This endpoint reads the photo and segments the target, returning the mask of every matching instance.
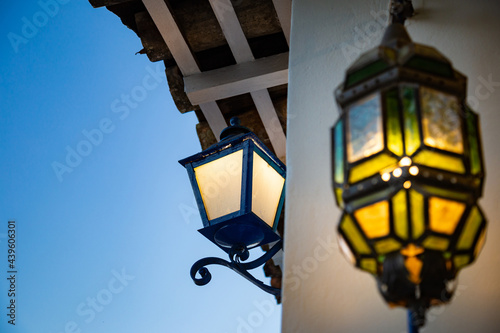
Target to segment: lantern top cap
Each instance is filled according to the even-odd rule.
[[[396,47],[400,47],[404,45],[413,43],[411,39],[403,24],[397,23],[392,23],[387,27],[385,31],[380,45],[393,48]]]
[[[232,117],[230,120],[230,126],[222,130],[220,134],[220,140],[222,141],[227,139],[236,135],[249,133],[252,131],[246,127],[242,126],[241,125],[241,120],[237,117]]]

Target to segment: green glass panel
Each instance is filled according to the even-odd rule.
[[[401,244],[397,241],[391,238],[389,238],[376,242],[374,246],[377,253],[378,254],[386,254],[392,252],[401,248]]]
[[[360,101],[350,107],[348,112],[347,135],[347,157],[349,162],[352,163],[381,151],[384,147],[382,119],[382,115],[380,102],[380,98],[378,94],[374,94],[368,98]]]
[[[369,254],[371,253],[370,249],[364,239],[362,235],[355,225],[354,221],[349,215],[345,214],[342,219],[340,227],[343,232],[345,236],[350,242],[353,246],[356,254]]]
[[[477,206],[474,206],[471,211],[466,221],[465,227],[464,227],[457,243],[457,249],[462,250],[467,250],[471,248],[473,244],[475,238],[477,234],[478,229],[482,222],[483,218]]]
[[[407,212],[406,191],[401,189],[392,199],[392,204],[394,224],[395,231],[396,235],[397,235],[403,239],[408,239],[408,223]]]
[[[425,228],[424,223],[424,198],[422,194],[414,190],[410,190],[410,199],[412,230],[413,239],[419,238],[423,233]]]
[[[403,152],[403,143],[401,130],[401,126],[399,117],[398,96],[398,90],[392,90],[385,94],[387,114],[387,135],[388,147],[390,151],[399,156],[402,156]]]
[[[461,201],[467,201],[470,195],[466,193],[462,192],[448,190],[443,188],[436,187],[428,185],[420,185],[421,188],[432,195],[433,195],[454,199]]]
[[[383,200],[384,199],[391,195],[392,190],[391,188],[387,188],[383,190],[369,195],[364,196],[358,199],[352,200],[351,203],[353,209],[357,209],[366,205],[372,203]]]
[[[363,68],[348,75],[346,79],[346,88],[348,88],[375,75],[375,74],[379,73],[383,71],[389,67],[387,63],[383,60],[379,60],[372,63]]]
[[[468,255],[458,255],[453,258],[454,264],[456,269],[459,269],[467,265],[470,261],[470,256]]]
[[[449,240],[445,238],[441,237],[433,236],[428,236],[422,243],[423,246],[428,249],[434,250],[445,251],[448,247],[449,244]]]
[[[486,230],[487,229],[483,228],[476,244],[474,251],[474,256],[477,257],[481,251],[484,245],[486,238]]]
[[[474,175],[481,173],[482,169],[480,153],[479,141],[478,128],[478,121],[477,116],[473,114],[470,110],[467,110],[467,126],[469,145],[469,151],[471,167],[471,173]]]
[[[366,258],[368,259],[362,259],[360,263],[360,268],[373,274],[376,275],[377,271],[377,263],[375,259],[371,258]]]
[[[415,56],[409,60],[404,66],[410,67],[415,69],[445,77],[452,78],[453,76],[453,72],[449,64],[419,56]]]
[[[339,120],[334,129],[334,156],[335,160],[334,165],[335,170],[334,171],[334,176],[335,182],[340,184],[344,183],[344,148],[343,125],[343,120]]]
[[[368,160],[352,168],[349,173],[349,184],[355,183],[361,180],[378,173],[383,169],[397,163],[397,159],[393,157],[383,154]]]
[[[447,155],[436,151],[425,150],[421,150],[413,159],[414,163],[449,171],[464,174],[465,172],[465,167],[461,158]]]
[[[416,98],[416,92],[414,88],[408,87],[403,87],[402,90],[403,114],[404,116],[404,131],[405,143],[406,155],[411,156],[418,148],[421,145],[417,113]]]
[[[427,146],[440,149],[445,150],[459,154],[463,154],[464,150],[462,133],[461,112],[456,96],[444,93],[437,90],[426,87],[420,87],[420,94],[422,117],[422,126],[424,142]]]

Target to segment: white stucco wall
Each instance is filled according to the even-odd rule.
[[[383,26],[370,12],[386,13],[389,0],[293,0],[288,106],[287,161],[287,189],[283,312],[282,331],[287,333],[296,332],[403,332],[406,328],[406,311],[389,309],[376,289],[375,280],[368,274],[354,268],[340,255],[336,244],[336,228],[340,213],[334,202],[331,186],[330,128],[339,115],[332,91],[344,78],[345,69],[355,60],[357,53],[366,51],[379,43]],[[408,22],[407,27],[413,41],[434,46],[451,59],[455,68],[469,77],[470,104],[480,114],[486,161],[487,178],[484,196],[480,203],[489,221],[488,237],[484,250],[476,263],[460,272],[457,295],[449,306],[430,310],[425,332],[498,332],[500,328],[500,224],[498,212],[500,189],[500,2],[491,0],[413,0],[414,6],[418,14]],[[484,80],[498,82],[485,86]]]

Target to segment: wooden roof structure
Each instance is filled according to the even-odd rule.
[[[123,24],[135,32],[142,42],[143,48],[139,53],[146,54],[151,62],[163,61],[169,88],[176,106],[181,113],[195,111],[199,122],[195,127],[203,150],[218,141],[220,132],[228,126],[230,117],[238,116],[243,126],[249,127],[284,163],[286,154],[286,119],[288,71],[288,56],[290,36],[291,0],[88,0],[94,8],[105,7],[119,17]],[[266,275],[271,277],[271,285],[281,288],[281,269],[270,260],[264,267]],[[283,236],[283,215],[278,230]]]
[[[288,48],[290,32],[291,0],[88,0],[95,7],[106,7],[120,18],[123,23],[137,34],[144,47],[139,53],[146,54],[152,62],[164,61],[168,85],[174,101],[181,114],[194,110],[199,120],[197,131],[203,150],[216,142],[220,133],[229,123],[229,118],[239,116],[243,125],[249,127],[283,162],[286,154],[286,110],[288,71]]]

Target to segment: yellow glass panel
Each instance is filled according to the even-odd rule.
[[[282,176],[259,155],[255,152],[253,152],[253,167],[252,190],[252,211],[271,227],[273,226],[285,181],[285,178]]]
[[[368,259],[362,259],[360,263],[360,268],[373,274],[376,275],[377,271],[377,263],[375,259],[371,258],[366,258]]]
[[[389,238],[376,242],[374,246],[377,253],[378,254],[386,254],[392,252],[401,248],[401,244],[397,241],[391,238]]]
[[[348,161],[352,163],[361,159],[372,155],[382,150],[384,146],[382,119],[382,115],[380,103],[380,99],[378,95],[374,95],[371,97],[363,100],[350,107],[348,112],[347,149],[347,153]]]
[[[486,237],[486,231],[487,230],[483,229],[476,245],[474,252],[474,256],[477,257],[481,251],[484,245]]]
[[[405,266],[409,274],[408,278],[411,282],[415,284],[419,284],[421,280],[420,275],[423,264],[421,260],[415,257],[410,257],[405,259]]]
[[[482,221],[482,217],[477,206],[474,206],[471,211],[466,221],[465,225],[459,238],[457,244],[457,249],[461,250],[465,250],[470,249],[476,236],[479,227]]]
[[[453,258],[453,259],[456,269],[459,269],[467,265],[470,261],[470,256],[468,255],[458,255]]]
[[[352,218],[348,215],[344,215],[340,227],[350,242],[354,247],[355,252],[359,254],[370,254],[371,252],[361,233],[356,227]]]
[[[440,198],[436,197],[429,197],[429,217],[430,227],[433,231],[450,235],[454,233],[455,229],[461,218],[466,207],[464,203],[459,202]]]
[[[422,126],[424,143],[428,146],[460,154],[464,152],[460,109],[457,97],[426,87],[420,87],[420,92],[422,116]]]
[[[380,172],[380,170],[385,168],[398,162],[396,159],[390,156],[383,154],[378,156],[368,160],[352,168],[349,175],[349,182],[354,183],[368,177]]]
[[[343,190],[340,188],[335,188],[335,194],[338,206],[341,208],[344,208],[344,203],[342,198]]]
[[[447,249],[449,244],[449,240],[445,238],[434,236],[428,236],[423,242],[422,244],[425,248],[434,250],[438,250],[443,251]]]
[[[423,150],[416,155],[413,159],[415,163],[424,165],[440,169],[463,174],[465,172],[465,168],[463,162],[460,158],[446,155],[435,151]]]
[[[242,175],[243,151],[239,150],[235,152],[194,168],[195,175],[207,215],[208,219],[212,220],[240,210],[241,197]]]
[[[422,235],[424,231],[424,199],[423,195],[416,191],[410,189],[410,197],[411,215],[412,231],[413,239],[416,239]]]
[[[354,215],[367,238],[373,238],[382,237],[388,235],[390,230],[389,221],[389,206],[387,201],[381,201],[373,204],[359,209],[354,212]]]
[[[406,191],[400,190],[392,199],[392,206],[393,210],[394,226],[396,235],[397,235],[403,239],[408,239],[408,225],[407,210],[406,195]]]

